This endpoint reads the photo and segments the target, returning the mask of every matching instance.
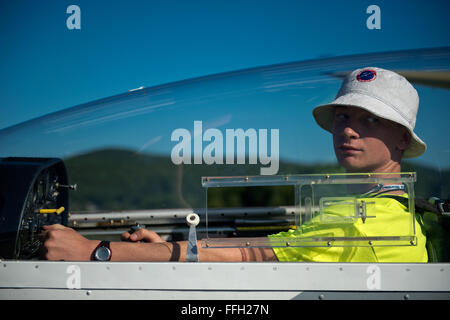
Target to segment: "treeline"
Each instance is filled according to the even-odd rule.
[[[71,211],[117,210],[180,208],[198,208],[205,207],[205,190],[201,185],[201,176],[218,176],[259,175],[260,164],[256,165],[174,165],[168,157],[137,153],[129,150],[111,149],[104,149],[73,157],[65,160],[69,176],[69,181],[78,185],[77,191],[71,193],[70,201]],[[211,188],[208,192],[208,207],[272,206],[294,205],[294,194],[291,187],[260,187],[256,188]],[[413,171],[417,172],[418,181],[415,186],[416,196],[427,198],[434,196],[445,198],[450,198],[450,170],[441,171],[429,167],[408,163],[404,163],[401,171]],[[307,165],[284,162],[280,161],[279,174],[341,173],[345,171],[336,164],[327,164]]]

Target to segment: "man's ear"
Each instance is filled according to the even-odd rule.
[[[402,132],[401,137],[397,144],[397,148],[402,151],[406,150],[410,144],[411,142],[411,135],[407,129],[405,128],[401,128],[403,129]]]

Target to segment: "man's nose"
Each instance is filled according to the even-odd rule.
[[[351,140],[349,139],[354,139],[359,138],[359,134],[357,130],[352,126],[350,125],[346,125],[343,130],[342,134],[346,139]]]

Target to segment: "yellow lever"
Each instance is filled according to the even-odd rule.
[[[40,213],[42,214],[55,213],[59,215],[61,213],[66,209],[63,206],[58,209],[40,209],[39,212]]]

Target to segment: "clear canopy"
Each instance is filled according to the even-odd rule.
[[[335,160],[331,134],[318,127],[311,113],[314,107],[332,101],[335,97],[345,74],[357,68],[366,67],[379,67],[395,71],[406,76],[416,88],[421,98],[415,132],[429,147],[423,156],[402,162],[402,172],[416,172],[415,196],[426,197],[450,198],[450,146],[448,121],[450,117],[449,100],[450,48],[435,49],[338,57],[269,66],[220,74],[135,90],[111,97],[76,106],[0,130],[0,157],[55,157],[63,159],[67,168],[70,182],[78,185],[78,190],[70,195],[70,210],[74,213],[92,213],[101,211],[152,210],[157,214],[163,209],[202,209],[206,206],[220,218],[237,212],[242,215],[250,212],[248,208],[271,208],[265,215],[285,207],[302,205],[302,214],[294,212],[294,226],[319,216],[322,222],[332,223],[334,218],[343,221],[361,221],[362,203],[359,197],[341,192],[347,188],[335,186],[338,192],[334,194],[320,184],[289,185],[283,182],[276,191],[242,188],[238,186],[232,193],[227,189],[209,197],[207,203],[201,177],[248,176],[280,177],[284,175],[344,173]],[[340,218],[327,215],[330,208],[339,206],[349,212]],[[370,223],[372,218],[369,213],[363,223]],[[413,231],[400,236],[414,237]],[[201,224],[206,222],[203,216]]]

